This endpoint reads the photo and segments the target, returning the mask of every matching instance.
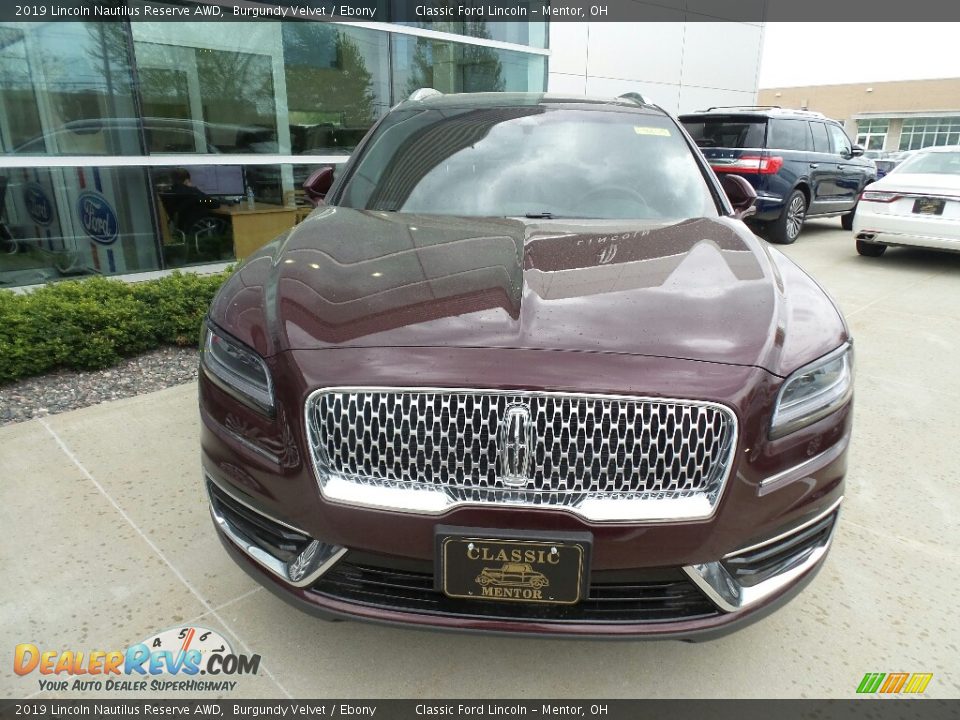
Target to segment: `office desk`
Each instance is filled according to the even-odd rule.
[[[297,223],[298,208],[257,202],[251,210],[244,200],[236,205],[225,205],[211,211],[214,214],[228,217],[231,223],[235,258],[243,259]]]

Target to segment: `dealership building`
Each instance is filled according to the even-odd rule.
[[[866,149],[893,152],[935,146],[960,144],[960,78],[935,79],[760,89],[758,99],[760,104],[806,109],[821,112],[844,123],[849,134]]]
[[[15,287],[95,274],[118,275],[222,263],[244,256],[308,214],[300,185],[316,167],[343,165],[363,134],[392,106],[423,86],[444,92],[515,91],[610,96],[636,91],[673,113],[718,106],[755,103],[764,27],[758,23],[723,22],[722,18],[664,9],[657,23],[571,22],[431,22],[407,23],[294,21],[151,22],[143,21],[0,22],[0,287]],[[172,187],[185,168],[193,184],[221,203],[203,217],[184,217],[170,201]]]

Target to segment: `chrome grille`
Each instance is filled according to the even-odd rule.
[[[312,452],[322,488],[329,479],[361,486],[442,492],[450,502],[497,502],[577,507],[586,499],[666,501],[698,496],[713,504],[726,477],[736,433],[735,417],[728,409],[712,403],[606,396],[459,390],[335,389],[315,392],[307,403],[307,421]],[[500,428],[506,409],[517,404],[529,409],[532,456],[525,486],[505,485],[501,473]]]

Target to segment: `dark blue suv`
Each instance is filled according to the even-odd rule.
[[[730,107],[716,108],[680,116],[680,120],[717,173],[734,173],[748,180],[757,191],[757,212],[748,221],[771,242],[789,244],[796,240],[807,217],[841,216],[843,229],[852,229],[853,216],[859,196],[865,185],[878,179],[875,163],[863,157],[863,148],[852,143],[840,124],[819,113],[770,107]]]

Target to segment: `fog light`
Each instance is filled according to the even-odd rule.
[[[332,560],[338,557],[345,550],[341,547],[312,540],[298,557],[287,566],[287,575],[291,582],[298,583],[306,577],[317,574],[319,569]]]

